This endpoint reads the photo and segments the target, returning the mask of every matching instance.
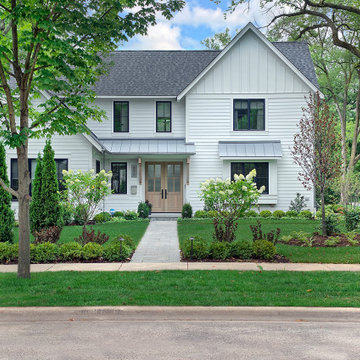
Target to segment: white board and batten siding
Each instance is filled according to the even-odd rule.
[[[261,209],[266,208],[288,210],[290,203],[295,197],[297,192],[306,196],[308,209],[314,209],[313,193],[304,189],[298,178],[299,167],[294,163],[290,153],[294,134],[298,131],[297,126],[302,114],[302,108],[305,104],[305,97],[311,90],[303,80],[252,32],[248,32],[199,81],[186,95],[186,141],[196,143],[196,154],[191,158],[190,175],[190,184],[187,188],[187,201],[191,203],[196,211],[204,206],[198,198],[200,183],[211,177],[230,178],[230,166],[231,160],[224,160],[219,157],[218,148],[218,141],[261,141],[280,140],[282,147],[282,158],[275,160],[257,160],[269,162],[269,195],[263,195],[260,200]],[[233,131],[233,99],[265,99],[265,131]],[[256,159],[233,159],[233,161],[251,162]]]

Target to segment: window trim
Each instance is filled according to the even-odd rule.
[[[270,162],[266,161],[257,161],[259,162],[253,161],[231,161],[230,164],[230,179],[233,180],[232,175],[232,164],[241,164],[252,163],[256,165],[257,164],[267,164],[267,187],[265,187],[265,191],[261,194],[265,195],[269,195],[270,193]],[[242,174],[245,176],[248,174]],[[243,165],[242,165],[243,167],[245,166]]]
[[[266,131],[266,103],[265,98],[234,98],[233,101],[233,131],[251,131],[262,132]],[[264,128],[262,129],[250,129],[250,102],[253,101],[262,101],[264,106],[264,111],[263,118]],[[235,106],[235,102],[237,101],[247,101],[248,105],[247,111],[248,119],[248,129],[236,129],[236,125],[235,112],[236,111]]]
[[[17,165],[18,163],[18,159],[16,158],[11,158],[10,161],[10,186],[12,189],[12,179],[13,181],[12,172],[15,161]],[[32,170],[31,165],[32,161],[37,160],[37,158],[28,158],[28,164],[30,175],[30,180],[33,180],[31,179],[32,175]],[[67,166],[66,167],[68,171],[69,167],[69,159],[67,158],[54,158],[55,162],[58,161],[65,161],[67,162]],[[30,196],[32,193],[32,182],[31,181],[29,187]],[[17,201],[17,198],[13,196],[12,201]],[[58,182],[59,182],[59,178],[57,177]],[[18,177],[17,181],[19,179]],[[18,175],[19,177],[19,172]]]
[[[115,161],[116,162],[111,162],[111,170],[113,174],[113,166],[114,164],[118,164],[125,165],[126,173],[126,180],[125,192],[123,193],[118,193],[112,192],[112,195],[127,195],[128,193],[128,164],[127,162]],[[111,180],[111,190],[114,191],[113,186],[113,180]]]
[[[156,133],[172,133],[172,101],[156,101],[156,115],[155,119],[156,123]],[[158,128],[158,104],[162,104],[160,103],[169,103],[170,105],[170,130],[168,131],[159,131]]]
[[[129,105],[129,101],[113,101],[113,133],[129,133],[130,129],[129,118],[129,111],[130,107]],[[126,131],[116,131],[115,128],[115,105],[119,103],[121,104],[126,103],[127,105],[127,126],[128,130]]]

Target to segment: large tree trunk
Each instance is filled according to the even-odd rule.
[[[19,248],[18,269],[17,276],[23,278],[30,278],[30,223],[29,214],[30,196],[29,192],[30,178],[28,162],[28,142],[26,141],[21,147],[17,148],[18,166],[18,179],[19,183],[18,188],[18,206],[19,228]]]
[[[326,224],[325,207],[325,194],[323,190],[321,190],[321,200],[322,218],[322,235],[325,236],[327,235]]]

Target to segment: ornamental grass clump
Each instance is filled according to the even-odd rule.
[[[230,242],[234,241],[238,218],[243,217],[250,208],[257,204],[258,199],[261,193],[266,189],[263,185],[259,190],[253,180],[257,174],[254,168],[246,177],[242,174],[238,175],[234,174],[234,182],[229,179],[224,180],[220,179],[210,179],[201,184],[201,198],[205,204],[212,203],[212,209],[215,211],[213,220],[214,228],[214,238],[220,242]]]

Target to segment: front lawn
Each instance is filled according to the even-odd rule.
[[[91,227],[97,232],[98,230],[106,234],[110,237],[109,240],[112,240],[120,234],[124,234],[128,235],[132,238],[137,246],[141,239],[144,234],[149,222],[148,220],[137,220],[135,221],[128,221],[120,223],[112,223],[110,222],[102,224],[90,225],[86,228],[90,229]],[[60,244],[74,241],[74,238],[79,236],[82,232],[82,226],[65,226],[62,231],[59,243]],[[18,240],[18,228],[14,228],[14,239],[16,243]],[[32,235],[31,237],[32,241],[33,239]]]
[[[213,271],[167,271],[145,272],[71,272],[33,273],[31,279],[18,279],[15,274],[8,273],[0,274],[0,306],[114,306],[118,305],[183,306],[329,306],[360,307],[359,274],[350,272],[261,272]]]
[[[360,247],[347,247],[325,248],[292,246],[283,244],[276,244],[278,254],[287,257],[291,262],[318,263],[360,263]],[[261,219],[262,229],[266,232],[274,230],[279,227],[281,231],[281,235],[288,235],[294,231],[303,231],[311,234],[315,231],[319,231],[320,223],[318,220],[299,219],[271,219]],[[181,220],[178,224],[178,231],[180,244],[180,248],[184,241],[191,236],[199,235],[209,242],[212,242],[213,226],[211,219],[202,219],[200,220]],[[239,220],[236,235],[237,240],[248,240],[252,239],[252,234],[249,225],[256,223],[256,219],[245,218]]]

